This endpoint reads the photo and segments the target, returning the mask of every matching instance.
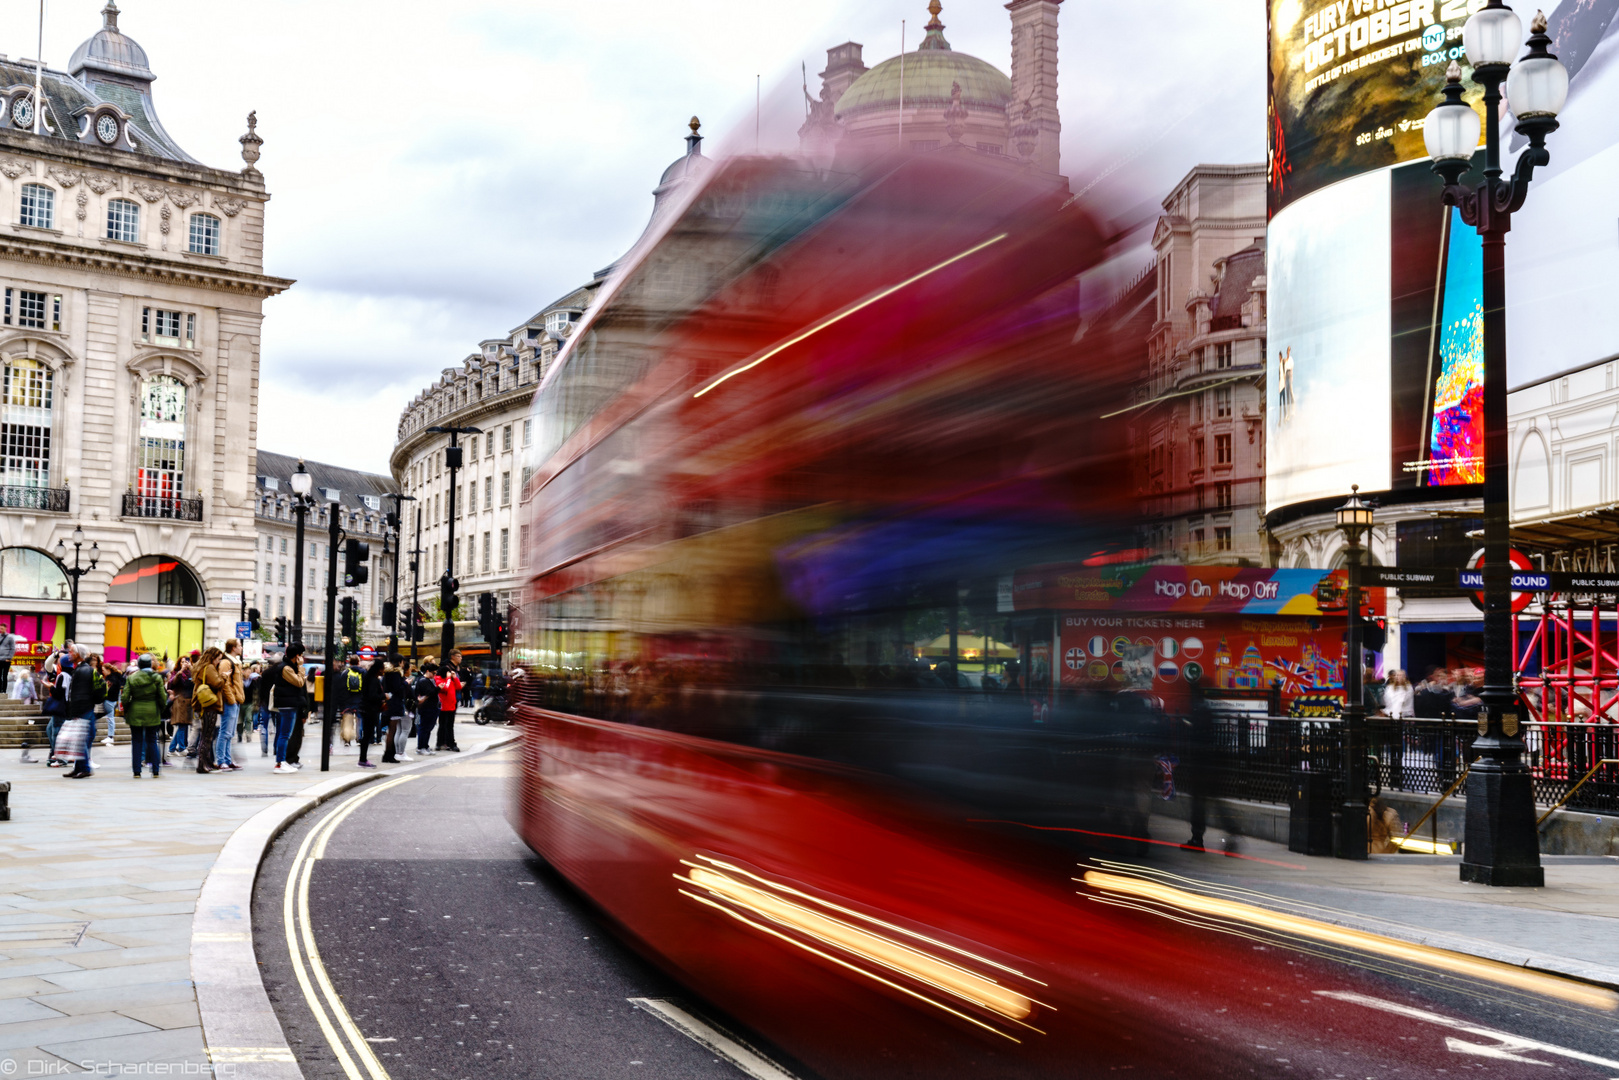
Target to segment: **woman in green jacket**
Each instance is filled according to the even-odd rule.
[[[158,776],[162,758],[159,738],[163,721],[163,711],[169,700],[163,676],[152,670],[153,658],[150,653],[139,656],[137,671],[128,677],[119,699],[123,706],[123,716],[132,733],[131,746],[134,778],[140,778],[143,760],[150,764],[153,778]]]

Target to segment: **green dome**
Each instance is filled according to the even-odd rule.
[[[1009,78],[989,63],[966,54],[951,51],[946,48],[927,48],[904,54],[904,104],[908,107],[949,107],[953,82],[961,86],[963,104],[969,109],[991,109],[1004,112],[1012,100],[1012,87]],[[840,98],[835,108],[837,119],[847,119],[870,111],[891,110],[899,108],[901,57],[893,57],[877,65],[859,77]]]

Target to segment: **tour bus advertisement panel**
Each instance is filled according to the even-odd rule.
[[[1225,613],[1344,617],[1346,576],[1344,570],[1219,567],[1193,567],[1174,565],[1102,567],[1095,568],[1064,564],[1029,568],[1012,575],[1009,589],[1002,587],[1002,611],[1075,610],[1159,613]],[[1366,605],[1374,615],[1382,615],[1386,603],[1383,588],[1364,589]]]

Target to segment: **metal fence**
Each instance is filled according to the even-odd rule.
[[[1342,797],[1342,723],[1336,719],[1220,716],[1215,721],[1210,755],[1220,768],[1224,793],[1234,798],[1273,803],[1287,803],[1296,772],[1331,775],[1334,801]],[[1619,759],[1619,725],[1596,723],[1537,723],[1524,725],[1525,758],[1533,777],[1536,802],[1543,807],[1556,804],[1578,785],[1565,809],[1604,814],[1619,814],[1619,765],[1600,765],[1603,760]],[[1380,789],[1438,796],[1454,783],[1474,757],[1472,746],[1479,733],[1474,720],[1395,720],[1374,717],[1367,720],[1368,757],[1375,759],[1375,769],[1369,768],[1369,781]],[[1594,766],[1597,771],[1582,786],[1580,782]]]

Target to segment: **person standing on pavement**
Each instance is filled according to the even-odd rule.
[[[218,648],[211,646],[201,657],[194,672],[193,717],[199,728],[197,766],[196,770],[200,775],[218,771],[215,766],[215,749],[218,739],[218,725],[222,710],[225,679],[217,667],[222,654]]]
[[[1239,853],[1240,825],[1223,797],[1223,771],[1216,755],[1217,743],[1213,712],[1208,705],[1201,687],[1195,681],[1192,685],[1192,704],[1186,750],[1175,770],[1177,784],[1184,787],[1190,796],[1190,838],[1181,848],[1200,852],[1207,850],[1204,840],[1207,816],[1211,805],[1227,835],[1223,845],[1224,854],[1233,856]]]
[[[381,720],[386,710],[386,693],[383,682],[385,662],[379,657],[369,665],[362,676],[361,709],[361,722],[359,736],[359,754],[358,767],[367,769],[376,767],[368,758],[370,743],[377,741]]]
[[[19,639],[12,629],[7,628],[0,637],[0,691],[9,691],[9,670],[15,657]]]
[[[296,769],[301,767],[301,748],[306,729],[307,719],[312,710],[313,678],[310,668],[305,666],[300,652],[297,667],[304,680],[302,696],[298,705],[296,718],[292,732],[288,740],[285,755],[285,761]]]
[[[214,748],[214,763],[216,768],[231,771],[240,771],[233,758],[233,746],[240,720],[240,713],[245,696],[240,658],[241,645],[239,639],[231,638],[225,642],[224,652],[216,659],[216,668],[224,681],[220,691],[222,702],[219,731]]]
[[[100,687],[101,678],[90,663],[86,649],[75,645],[73,657],[74,666],[67,691],[68,715],[72,720],[82,721],[86,729],[82,735],[75,734],[75,743],[81,736],[83,743],[79,757],[72,771],[64,775],[68,778],[88,778],[91,774],[90,748],[94,741],[95,729],[95,708],[99,697],[104,698],[104,687]]]
[[[401,657],[395,653],[384,666],[383,689],[387,697],[387,715],[388,719],[382,763],[399,764],[398,746],[404,729],[407,702],[412,698],[412,690],[400,670]]]
[[[143,764],[149,764],[153,778],[159,777],[161,760],[160,739],[163,706],[168,700],[162,676],[152,670],[153,657],[149,653],[140,655],[137,670],[125,682],[119,699],[122,704],[124,718],[131,731],[131,751],[134,778],[140,778]]]
[[[417,705],[417,754],[423,756],[435,753],[429,746],[429,737],[438,720],[440,710],[439,689],[434,677],[437,671],[437,664],[430,658],[422,664],[421,671],[412,688],[412,693]]]
[[[108,663],[101,663],[100,667],[106,690],[106,694],[104,714],[108,723],[107,736],[109,740],[115,739],[115,726],[121,692],[126,678],[124,672],[119,666]]]
[[[169,753],[186,753],[189,757],[190,729],[192,719],[191,702],[194,690],[190,659],[182,658],[168,676],[167,687],[171,703],[170,722],[174,729],[174,735],[168,747]]]
[[[461,657],[459,650],[452,650],[447,663],[436,681],[440,691],[440,709],[436,747],[438,751],[459,752],[454,735],[454,723],[462,686],[457,672]]]
[[[267,685],[267,706],[275,715],[275,772],[284,773],[297,772],[298,765],[287,760],[288,746],[306,697],[304,689],[305,680],[302,665],[302,646],[294,645],[288,647],[282,659],[270,668],[264,678]]]

